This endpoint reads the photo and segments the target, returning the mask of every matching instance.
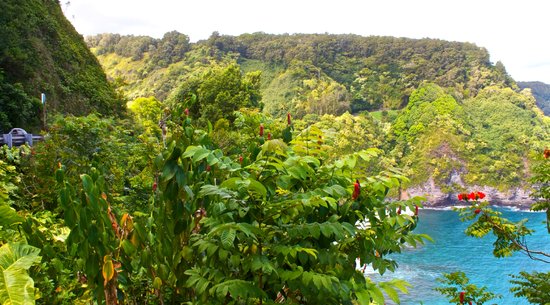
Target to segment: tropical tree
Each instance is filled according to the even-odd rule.
[[[231,121],[235,119],[233,112],[243,107],[249,107],[253,108],[261,106],[260,102],[261,96],[259,89],[261,72],[252,72],[242,75],[240,68],[235,62],[228,64],[213,65],[199,73],[190,76],[177,88],[169,99],[169,104],[174,105],[185,102],[185,107],[189,108],[192,117],[198,119],[199,123],[206,124],[206,121],[215,122],[221,118],[227,119]]]
[[[255,155],[245,151],[241,156],[225,157],[220,150],[212,149],[205,133],[194,128],[189,117],[181,109],[171,112],[176,121],[168,126],[171,133],[166,149],[157,160],[160,175],[148,226],[155,238],[147,237],[145,224],[135,223],[143,262],[147,265],[159,298],[190,302],[194,304],[258,304],[280,302],[317,304],[323,302],[344,305],[356,299],[360,304],[383,303],[382,288],[392,299],[397,297],[396,289],[406,291],[406,284],[399,280],[375,285],[356,268],[356,259],[361,265],[370,264],[381,273],[397,268],[397,264],[386,256],[391,253],[400,252],[404,245],[421,243],[424,237],[411,233],[418,217],[398,213],[402,209],[413,209],[421,203],[416,199],[405,202],[385,202],[385,196],[391,188],[397,186],[403,177],[389,171],[375,177],[365,176],[363,168],[357,166],[360,161],[378,157],[374,150],[362,151],[346,156],[335,162],[328,162],[297,148],[305,144],[294,141],[289,145],[280,139],[258,140],[259,153]]]
[[[528,247],[526,237],[534,231],[526,227],[526,219],[515,223],[505,218],[501,217],[501,213],[490,208],[488,202],[480,202],[486,196],[480,192],[473,192],[469,194],[460,194],[458,199],[471,202],[470,206],[459,209],[461,220],[466,221],[475,220],[466,230],[466,235],[480,238],[492,232],[495,238],[493,254],[497,257],[506,257],[511,255],[515,252],[523,252],[528,258],[550,264],[550,253]],[[516,297],[524,297],[530,302],[536,304],[548,304],[550,300],[550,294],[548,288],[548,280],[550,276],[550,272],[520,272],[520,275],[512,275],[511,283],[516,285],[510,289]],[[530,207],[534,211],[544,211],[547,217],[546,222],[549,235],[550,232],[550,150],[545,149],[543,158],[539,158],[532,170],[533,174],[532,180],[536,189],[532,196],[538,201]]]

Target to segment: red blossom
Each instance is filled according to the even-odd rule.
[[[239,156],[239,163],[241,163],[241,165],[243,161],[243,157],[241,156]]]
[[[354,190],[352,195],[352,199],[355,200],[359,197],[360,193],[360,184],[358,180],[356,180],[356,182],[354,184]]]
[[[261,138],[264,134],[264,128],[263,124],[260,124],[259,131],[259,135]]]
[[[417,206],[415,206],[415,214],[413,215],[418,216],[419,207]]]
[[[476,209],[474,212],[476,215],[480,213],[482,211],[480,209]]]
[[[287,113],[287,121],[288,125],[291,125],[291,114],[289,113]]]
[[[463,290],[461,293],[460,291],[459,300],[462,305],[464,302],[465,293]]]
[[[184,111],[185,115],[188,116],[189,116],[189,110],[187,107]]]
[[[158,187],[157,182],[154,182],[152,186],[153,193],[154,192],[157,190],[157,185]]]
[[[400,215],[401,213],[401,207],[398,207],[397,214]]]
[[[209,172],[211,171],[211,166],[209,165],[206,166],[206,171]]]
[[[271,140],[271,136],[272,138],[271,133],[268,133],[267,135],[267,139],[270,140]]]
[[[550,158],[550,149],[546,148],[545,149],[543,155],[545,159],[546,159]]]
[[[476,194],[473,192],[471,192],[471,193],[467,195],[468,200],[476,200]]]
[[[485,196],[485,193],[481,192],[477,192],[476,194],[478,199],[481,199],[485,198],[486,194]]]
[[[468,201],[469,199],[469,194],[465,193],[462,193],[458,195],[458,199],[462,201]]]

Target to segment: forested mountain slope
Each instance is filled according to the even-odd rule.
[[[154,96],[168,106],[191,100],[197,100],[189,108],[203,123],[210,119],[215,129],[222,129],[235,119],[233,111],[242,107],[262,107],[265,114],[280,118],[289,113],[304,120],[296,124],[315,127],[327,153],[335,155],[349,153],[356,147],[374,147],[385,151],[385,157],[369,169],[381,169],[395,166],[402,168],[411,181],[405,184],[401,195],[427,195],[431,204],[451,204],[457,199],[452,194],[474,187],[485,190],[493,202],[507,204],[530,203],[527,189],[532,154],[548,145],[549,121],[535,105],[535,100],[528,90],[521,91],[500,62],[493,65],[486,50],[472,44],[428,39],[419,40],[387,37],[364,37],[353,35],[271,35],[261,33],[225,36],[215,33],[207,40],[191,43],[186,35],[170,31],[162,39],[105,34],[87,38],[87,42],[110,76],[131,98]],[[223,141],[235,141],[240,135],[226,136]]]
[[[531,93],[535,98],[538,106],[548,117],[550,114],[550,85],[540,82],[518,82],[518,86],[522,89],[528,88],[531,89]]]
[[[244,72],[262,70],[262,100],[267,112],[274,115],[284,114],[287,110],[300,115],[311,113],[321,114],[325,113],[340,114],[346,111],[357,112],[365,110],[398,109],[406,106],[410,93],[424,81],[433,82],[443,87],[454,88],[461,98],[475,95],[481,88],[492,85],[500,85],[515,88],[516,84],[507,74],[501,62],[494,65],[490,62],[487,50],[472,44],[429,39],[415,39],[384,37],[365,37],[354,35],[307,34],[283,35],[272,35],[261,33],[228,36],[215,33],[207,40],[191,43],[186,35],[170,31],[161,40],[143,36],[122,36],[115,34],[104,34],[86,38],[87,42],[106,70],[108,75],[123,85],[131,98],[153,95],[162,101],[190,73],[213,63],[236,61]],[[310,106],[315,99],[315,106]]]
[[[0,81],[0,131],[15,127],[22,127],[34,129],[40,126],[41,111],[40,96],[42,92],[46,93],[48,113],[59,112],[81,115],[96,111],[106,114],[113,114],[120,111],[121,105],[117,100],[115,92],[107,81],[106,77],[97,60],[89,50],[83,40],[63,14],[58,0],[2,0],[0,4]]]

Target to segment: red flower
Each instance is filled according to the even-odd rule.
[[[241,156],[239,156],[239,163],[242,163],[243,161],[243,157]]]
[[[289,113],[287,113],[287,121],[288,125],[291,125],[291,114]]]
[[[189,116],[189,110],[187,107],[184,111],[185,115],[188,116]]]
[[[206,166],[206,171],[209,172],[211,171],[211,166],[209,165]]]
[[[418,206],[415,206],[415,214],[413,215],[418,216],[418,212],[419,210]]]
[[[358,180],[356,180],[356,182],[354,184],[354,190],[352,195],[352,199],[355,200],[359,197],[360,193],[360,184]]]
[[[543,155],[545,159],[546,159],[550,158],[550,149],[546,148],[545,149]]]
[[[486,195],[482,192],[478,192],[476,193],[477,197],[477,198],[481,199],[485,198]]]
[[[461,194],[458,194],[458,200],[461,201],[465,199],[463,196],[462,192]]]
[[[398,207],[397,214],[400,215],[401,213],[401,207]]]
[[[476,209],[474,212],[476,214],[478,214],[482,211],[480,209]]]
[[[259,136],[262,137],[264,133],[264,128],[263,124],[260,124],[259,131]]]
[[[471,193],[467,195],[469,201],[470,200],[476,200],[476,194],[473,192],[471,192]]]
[[[271,133],[268,133],[267,135],[267,139],[270,140],[271,140]]]
[[[463,304],[465,295],[465,293],[463,290],[461,293],[460,291],[459,300],[462,305]]]
[[[157,185],[158,187],[157,182],[154,182],[152,186],[153,193],[154,192],[157,190]]]

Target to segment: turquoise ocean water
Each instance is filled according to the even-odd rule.
[[[509,290],[511,286],[509,274],[518,274],[521,270],[550,272],[550,264],[535,261],[520,253],[516,253],[512,257],[496,259],[492,254],[492,243],[494,239],[491,234],[482,239],[468,237],[463,233],[469,223],[463,223],[459,220],[457,212],[450,210],[439,210],[421,209],[419,213],[420,221],[414,232],[428,234],[434,239],[434,243],[428,242],[423,246],[406,250],[402,253],[391,257],[398,262],[399,266],[395,273],[388,272],[381,276],[369,271],[367,275],[377,281],[395,278],[404,279],[414,286],[410,288],[408,295],[400,295],[402,304],[418,304],[435,305],[450,304],[440,294],[432,289],[440,285],[435,280],[443,274],[462,270],[469,277],[471,282],[478,286],[487,286],[489,291],[503,295],[501,299],[493,299],[489,304],[510,305],[529,304],[526,299],[515,298]],[[529,219],[527,226],[537,231],[527,238],[528,246],[534,250],[543,250],[550,254],[550,237],[543,222],[546,214],[504,209],[498,209],[507,218],[513,221],[517,221],[525,218]]]

